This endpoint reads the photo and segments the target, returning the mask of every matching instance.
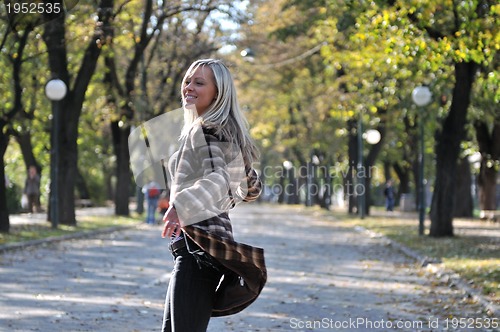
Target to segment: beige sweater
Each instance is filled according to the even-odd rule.
[[[217,290],[214,308],[211,316],[222,316],[236,313],[244,309],[256,299],[266,283],[267,275],[263,249],[251,246],[234,241],[228,211],[240,202],[256,201],[261,191],[262,185],[257,173],[249,165],[245,165],[239,148],[220,139],[208,129],[199,126],[193,128],[188,136],[181,145],[179,151],[172,156],[169,162],[169,169],[171,180],[171,202],[176,209],[185,235],[190,238],[205,251],[229,269]]]

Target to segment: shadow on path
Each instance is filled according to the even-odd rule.
[[[324,328],[337,331],[374,331],[373,324],[384,327],[375,331],[389,331],[388,325],[407,324],[400,331],[420,331],[442,330],[446,317],[483,318],[482,309],[478,304],[471,303],[461,292],[427,276],[406,257],[389,246],[381,238],[371,238],[347,228],[338,227],[335,220],[325,220],[312,212],[293,207],[248,204],[238,206],[232,214],[235,236],[238,241],[265,248],[269,280],[260,298],[246,310],[236,315],[212,319],[208,331],[309,331]],[[159,331],[164,298],[173,261],[167,247],[167,240],[160,238],[160,226],[141,226],[134,229],[103,235],[93,239],[73,240],[47,246],[6,253],[0,257],[0,331]],[[440,323],[440,328],[430,328],[429,321]]]

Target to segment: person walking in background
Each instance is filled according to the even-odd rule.
[[[386,184],[386,186],[384,190],[384,194],[386,202],[386,211],[393,211],[395,202],[395,196],[394,189],[392,185],[392,180],[388,180]]]
[[[38,173],[37,169],[34,165],[30,165],[28,169],[28,176],[26,180],[23,193],[27,196],[28,202],[28,210],[30,213],[37,212],[41,212],[40,199],[40,177]]]
[[[170,205],[169,200],[169,194],[168,190],[166,190],[161,193],[161,194],[158,201],[158,210],[161,216],[163,216],[167,211]]]
[[[151,225],[156,224],[156,210],[158,205],[158,201],[161,194],[160,186],[156,182],[152,181],[145,185],[142,190],[146,198],[147,208],[146,223]]]
[[[261,193],[261,182],[251,164],[257,157],[256,147],[250,137],[244,116],[238,105],[234,83],[228,68],[219,60],[208,59],[196,61],[191,65],[183,79],[181,89],[185,121],[181,136],[181,148],[169,159],[169,171],[173,180],[171,188],[170,205],[163,219],[165,223],[161,236],[171,239],[169,247],[174,257],[175,264],[169,283],[166,297],[162,332],[185,331],[199,332],[206,331],[210,317],[221,316],[237,313],[252,303],[260,293],[267,279],[263,249],[235,242],[228,212],[238,201],[255,201]]]

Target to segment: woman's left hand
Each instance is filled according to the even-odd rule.
[[[175,235],[175,237],[179,236],[181,232],[181,228],[180,221],[174,206],[170,206],[165,214],[163,218],[164,224],[165,222],[164,227],[162,233],[162,238],[168,237],[169,239],[173,235]]]

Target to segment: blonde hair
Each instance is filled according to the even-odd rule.
[[[205,127],[214,129],[216,134],[234,144],[236,144],[240,147],[246,162],[251,164],[258,154],[257,149],[249,133],[248,127],[248,123],[238,103],[236,90],[232,76],[229,70],[220,60],[214,59],[201,59],[192,63],[185,75],[182,81],[181,90],[181,96],[186,82],[199,67],[205,66],[211,69],[214,77],[217,93],[215,100],[200,117],[194,108],[184,107],[184,124],[180,138],[185,138],[188,134],[194,124],[201,122]]]

